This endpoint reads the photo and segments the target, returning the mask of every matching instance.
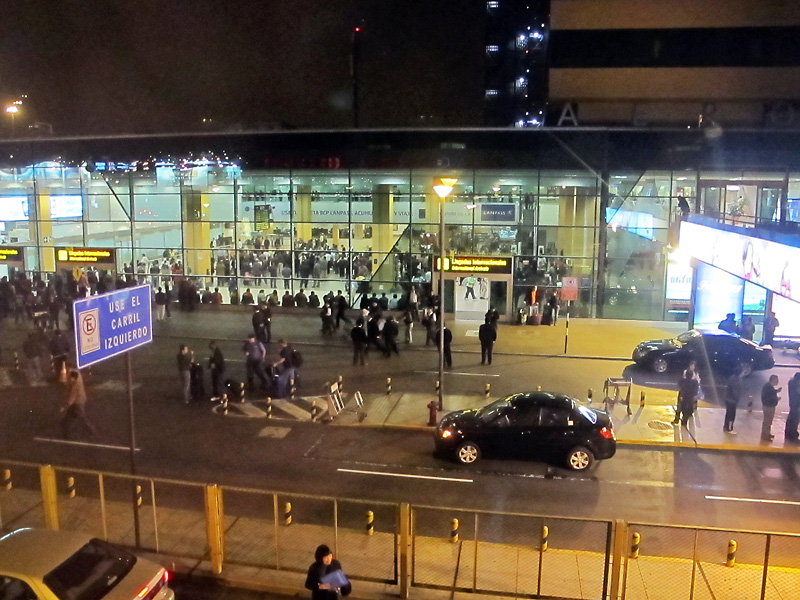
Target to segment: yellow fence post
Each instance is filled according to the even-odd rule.
[[[399,516],[400,540],[399,569],[400,599],[405,600],[409,597],[410,580],[411,554],[411,511],[409,503],[401,503],[399,507],[400,512]]]
[[[615,600],[624,596],[624,591],[623,587],[624,571],[622,564],[628,554],[627,541],[628,543],[628,525],[626,521],[616,519],[614,527],[614,541],[612,559],[612,566],[609,598]]]
[[[222,498],[222,490],[217,484],[205,486],[205,501],[208,545],[210,552],[211,565],[214,573],[219,575],[222,571],[224,552],[224,537],[223,526],[224,514]]]
[[[46,529],[59,530],[59,518],[56,474],[55,469],[50,465],[44,465],[39,467],[43,509]]]

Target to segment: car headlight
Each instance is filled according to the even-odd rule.
[[[454,436],[454,430],[450,428],[447,428],[440,431],[439,435],[441,439],[448,439]]]

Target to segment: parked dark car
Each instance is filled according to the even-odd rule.
[[[640,343],[633,352],[632,358],[638,365],[658,373],[685,369],[691,361],[695,361],[700,369],[713,371],[723,375],[731,375],[738,366],[742,369],[743,375],[748,376],[752,371],[772,368],[775,364],[771,346],[762,346],[733,334],[718,330],[698,330],[694,329],[684,333],[673,339],[651,340]]]
[[[456,411],[445,416],[435,430],[435,446],[438,454],[450,456],[463,464],[472,464],[482,456],[512,457],[525,459],[557,457],[573,470],[585,470],[596,460],[610,458],[616,453],[616,442],[610,416],[605,412],[588,407],[576,400],[564,395],[538,391],[511,395],[479,409]]]

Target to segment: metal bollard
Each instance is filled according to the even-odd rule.
[[[731,567],[735,566],[735,561],[736,553],[738,545],[735,540],[730,540],[728,544],[728,549],[727,553],[726,566]]]
[[[244,402],[245,400],[245,386],[244,382],[240,382],[239,397],[239,402]]]
[[[266,410],[267,414],[267,418],[270,419],[272,418],[272,399],[271,397],[267,397],[266,402],[267,405]]]
[[[386,382],[386,395],[390,395],[392,391],[392,382],[391,378],[387,377]]]
[[[438,380],[436,380],[435,385],[435,393],[438,395],[440,391],[440,381]]]
[[[536,389],[536,391],[540,391],[542,390],[542,386],[540,385],[538,385]]]
[[[643,391],[641,391],[640,398],[640,407],[645,407],[645,392]]]
[[[629,556],[630,559],[636,559],[639,557],[639,553],[641,538],[640,534],[637,532],[633,532],[632,536],[631,545]]]
[[[549,528],[543,525],[541,533],[541,545],[540,543],[541,552],[546,552],[548,548]]]
[[[459,522],[457,518],[453,518],[451,524],[451,534],[450,538],[452,543],[457,543],[459,540]]]
[[[592,388],[589,388],[588,391],[587,401],[591,404],[593,400],[593,392]]]
[[[311,420],[315,422],[319,415],[319,408],[316,402],[317,401],[312,401],[311,414]]]
[[[11,470],[5,469],[3,472],[3,476],[2,485],[3,489],[7,491],[11,490],[13,485],[12,481]]]
[[[484,396],[487,401],[490,397],[491,384],[490,383],[486,383],[485,385]]]
[[[366,535],[373,535],[374,531],[374,515],[373,511],[367,511],[366,514],[367,523],[366,524]]]
[[[67,381],[66,359],[62,364],[61,369],[59,375],[58,381],[61,383],[66,383]]]
[[[76,490],[74,477],[67,477],[67,486],[66,490],[68,498],[75,498],[76,494]]]
[[[288,526],[292,524],[292,506],[290,502],[286,502],[284,509],[284,526]]]
[[[137,508],[141,507],[143,502],[142,497],[142,486],[137,484],[135,488],[136,502],[136,504]]]
[[[227,394],[223,393],[221,405],[222,407],[222,413],[225,415],[229,414],[228,413],[228,399]]]
[[[295,400],[295,396],[296,392],[295,383],[294,379],[292,378],[289,383],[290,385],[290,390],[289,388],[290,396],[290,400],[293,401]]]
[[[14,356],[15,368],[18,371],[20,367],[19,362],[18,352],[14,352]]]
[[[343,379],[342,375],[339,375],[337,378],[337,383],[338,389],[340,393],[343,393]]]

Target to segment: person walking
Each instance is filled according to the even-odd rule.
[[[723,430],[727,433],[735,435],[734,424],[737,408],[741,399],[742,391],[742,368],[738,367],[731,376],[728,381],[726,390],[725,403],[726,410]]]
[[[412,317],[415,321],[419,321],[418,298],[416,287],[412,286],[409,292],[408,299],[408,309],[411,313]]]
[[[191,367],[193,358],[188,346],[184,344],[179,346],[179,352],[177,355],[177,364],[180,380],[182,397],[184,404],[189,404],[191,400]]]
[[[763,416],[761,436],[761,441],[771,441],[775,438],[771,433],[771,427],[774,417],[777,405],[780,399],[779,394],[782,388],[777,387],[780,380],[777,375],[770,375],[769,380],[762,388],[761,397]]]
[[[65,367],[70,348],[69,343],[60,330],[56,330],[49,343],[49,350],[52,357],[54,370],[56,377],[59,377],[63,367]]]
[[[366,366],[366,359],[368,343],[368,338],[363,318],[359,317],[351,330],[350,334],[353,345],[353,365],[356,366],[359,364],[362,366]]]
[[[496,329],[491,322],[490,318],[486,316],[485,323],[479,327],[478,335],[481,346],[481,364],[492,364],[492,355],[493,345],[497,337],[497,333]]]
[[[217,345],[215,341],[209,341],[209,349],[211,353],[208,360],[212,386],[212,396],[211,400],[219,400],[223,394],[223,385],[225,370],[225,360],[222,352]]]
[[[446,327],[443,328],[444,334],[444,362],[445,366],[450,367],[452,366],[451,344],[452,342],[452,332]],[[442,328],[438,329],[435,337],[435,341],[437,348],[440,348],[440,337],[442,334]]]
[[[311,591],[311,600],[338,600],[338,595],[347,596],[352,592],[352,585],[344,574],[341,563],[334,558],[330,548],[326,545],[319,545],[315,551],[313,563],[309,567],[305,584],[305,588]]]
[[[166,311],[167,297],[165,293],[160,286],[155,294],[156,316],[156,321],[163,321]]]
[[[386,320],[382,332],[384,351],[386,358],[390,356],[392,351],[399,356],[399,351],[397,345],[397,338],[399,334],[399,327],[394,317],[390,315]]]
[[[780,326],[780,324],[774,312],[770,311],[765,317],[763,323],[763,330],[762,345],[770,345],[773,343],[775,330]]]
[[[263,343],[257,340],[254,334],[249,334],[248,338],[244,343],[242,349],[245,355],[246,378],[248,387],[253,390],[255,376],[260,380],[263,392],[267,392],[269,388],[269,383],[264,368],[264,363],[266,356],[266,349]]]
[[[64,415],[61,421],[62,436],[66,440],[71,439],[71,433],[72,423],[76,422],[82,425],[91,438],[97,438],[97,432],[95,428],[88,418],[86,411],[87,398],[84,383],[80,371],[76,369],[71,369],[68,375],[68,386],[67,399],[64,407],[61,409]]]
[[[785,441],[789,443],[795,444],[800,442],[800,434],[798,431],[798,425],[800,425],[800,372],[796,372],[794,376],[788,381],[789,412],[786,419],[785,430]]]
[[[403,322],[405,326],[405,343],[410,345],[413,341],[413,332],[414,320],[411,310],[406,310],[404,314]]]
[[[676,422],[678,419],[683,427],[687,427],[689,419],[692,417],[695,407],[696,400],[699,390],[699,380],[695,377],[693,370],[686,369],[678,383],[678,411],[676,414]]]
[[[263,344],[267,344],[268,340],[266,328],[267,319],[263,309],[259,305],[255,310],[252,317],[252,326],[256,339]]]
[[[273,363],[273,368],[281,368],[278,379],[278,385],[277,397],[282,398],[287,397],[290,383],[296,381],[296,369],[299,365],[295,351],[286,340],[280,338],[279,343],[281,347],[279,354],[279,360]]]
[[[341,291],[337,291],[337,295],[335,299],[335,306],[336,312],[335,323],[336,329],[338,329],[342,320],[349,325],[352,321],[347,317],[346,312],[349,307],[349,305],[346,299],[343,295]]]
[[[491,325],[495,330],[497,330],[499,318],[500,317],[499,313],[495,307],[491,306],[485,314],[485,318]]]

